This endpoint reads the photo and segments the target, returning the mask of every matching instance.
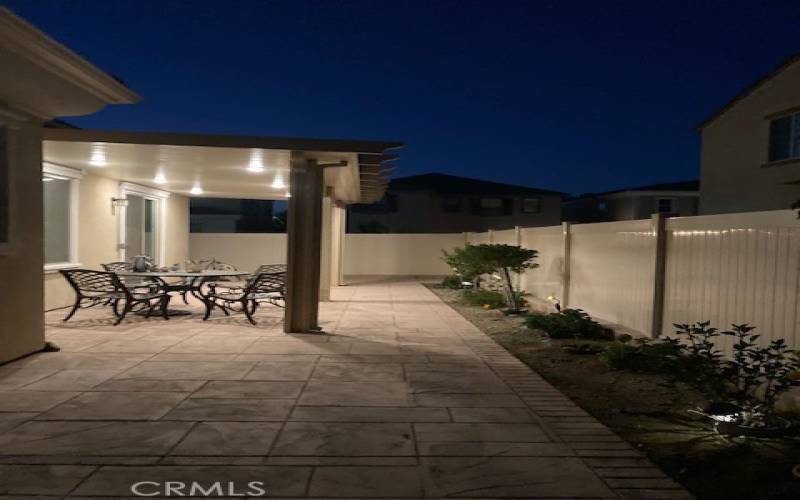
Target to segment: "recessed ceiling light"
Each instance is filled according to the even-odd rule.
[[[247,170],[256,173],[264,171],[263,154],[261,150],[252,150],[249,163]]]
[[[107,165],[107,162],[105,152],[99,149],[95,149],[92,153],[89,163],[90,165],[95,166],[102,167]]]
[[[158,184],[165,184],[167,181],[165,176],[163,173],[159,173],[154,177],[153,182],[154,182]]]
[[[274,189],[285,189],[287,186],[280,175],[276,175],[276,176],[271,186]]]
[[[198,186],[195,186],[191,188],[190,193],[194,195],[198,195],[203,193],[203,192],[202,188]]]

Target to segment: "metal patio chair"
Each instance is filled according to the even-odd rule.
[[[207,320],[210,316],[213,308],[218,306],[228,316],[230,311],[243,312],[251,324],[256,325],[253,315],[261,303],[268,303],[283,308],[285,303],[286,272],[278,272],[272,273],[262,272],[247,281],[245,286],[232,288],[223,286],[219,286],[215,283],[209,283],[209,293],[205,296],[206,302],[206,313],[203,319]]]
[[[143,276],[142,280],[149,280],[151,284],[149,288],[139,287],[133,289],[126,286],[114,272],[82,269],[59,270],[76,293],[76,300],[70,311],[63,321],[71,319],[78,309],[93,307],[99,305],[110,305],[116,318],[114,325],[118,325],[136,306],[141,305],[142,309],[147,308],[146,318],[150,316],[158,305],[162,316],[168,321],[167,308],[170,298],[163,288],[163,282],[157,278]]]

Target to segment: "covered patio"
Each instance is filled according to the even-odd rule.
[[[61,324],[59,313],[47,314],[47,337],[62,345],[62,352],[37,354],[0,368],[0,493],[44,498],[133,497],[132,487],[148,495],[167,496],[165,481],[187,493],[195,481],[204,489],[223,483],[213,496],[230,497],[229,480],[242,492],[250,481],[262,481],[269,497],[354,498],[553,498],[686,498],[686,494],[636,451],[473,326],[416,281],[383,278],[332,288],[332,301],[321,304],[320,323],[331,335],[284,334],[278,317],[262,316],[256,329],[239,318],[216,318],[212,324],[189,318],[175,322],[134,320],[114,329],[105,318],[87,316],[74,323]]]
[[[188,205],[191,196],[288,201],[286,262],[260,262],[259,264],[287,264],[284,331],[288,332],[318,332],[318,301],[329,299],[331,286],[341,284],[345,206],[350,203],[375,201],[383,195],[389,170],[384,163],[395,158],[385,151],[402,146],[395,142],[253,137],[164,133],[114,132],[60,128],[45,129],[43,145],[44,180],[70,184],[69,194],[47,193],[45,200],[45,270],[50,273],[45,279],[46,309],[69,306],[72,292],[55,272],[63,269],[86,268],[100,270],[101,265],[116,261],[128,261],[140,254],[148,255],[162,269],[188,261],[189,216]],[[49,209],[48,202],[68,197],[69,203]],[[57,183],[49,182],[46,191]]]

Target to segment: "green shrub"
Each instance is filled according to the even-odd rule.
[[[506,306],[506,301],[504,295],[495,291],[477,289],[475,290],[465,290],[463,293],[463,297],[466,302],[472,305],[496,309]]]
[[[600,339],[613,339],[613,331],[601,325],[595,321],[584,311],[580,309],[571,309],[567,308],[559,312],[546,314],[536,313],[528,315],[525,321],[527,328],[544,330],[551,338],[565,338]]]
[[[680,367],[682,360],[679,347],[670,342],[649,342],[640,340],[634,343],[626,343],[616,342],[608,346],[600,355],[609,367],[614,369],[638,372],[669,373],[674,374]]]
[[[537,251],[516,246],[501,244],[488,244],[472,245],[468,244],[463,248],[455,248],[451,254],[443,250],[443,259],[454,272],[465,280],[476,282],[481,275],[497,273],[501,276],[505,297],[505,302],[511,312],[520,313],[524,304],[517,301],[521,294],[514,289],[511,273],[520,273],[539,266],[534,261],[537,256]]]
[[[442,280],[441,285],[442,287],[452,289],[459,289],[463,288],[462,281],[459,276],[451,275],[446,277]]]

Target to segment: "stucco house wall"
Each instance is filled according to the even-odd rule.
[[[41,121],[30,119],[17,127],[8,127],[8,164],[10,168],[10,211],[11,219],[10,246],[0,254],[0,317],[2,321],[0,328],[0,364],[41,349],[44,344],[44,330],[42,313],[43,297],[41,285],[43,266],[43,214],[41,168]]]
[[[119,215],[112,214],[111,199],[119,196],[120,184],[118,180],[85,173],[80,181],[78,260],[83,268],[102,269],[100,264],[119,260],[119,253],[117,247],[119,240]],[[165,263],[170,264],[189,259],[189,203],[187,197],[173,194],[166,200],[167,222],[165,229],[166,247]],[[68,306],[74,302],[74,293],[58,271],[47,271],[44,277],[44,310],[50,310]]]
[[[800,179],[800,158],[768,164],[769,128],[773,115],[800,109],[800,60],[796,60],[703,127],[702,132],[700,214],[709,214],[786,209],[800,197],[800,186],[786,184]]]

